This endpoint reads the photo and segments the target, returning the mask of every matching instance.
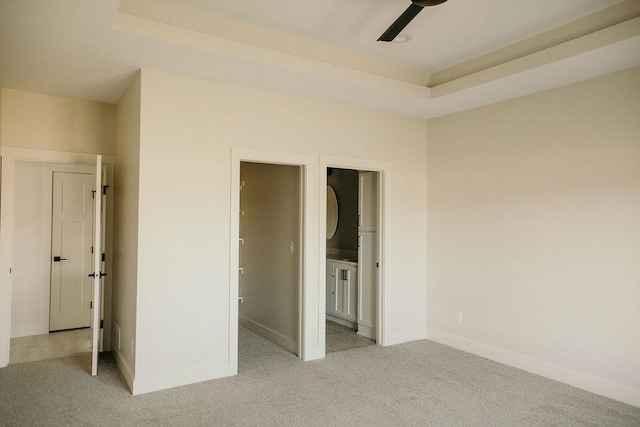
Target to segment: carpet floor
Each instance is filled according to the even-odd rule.
[[[542,426],[547,425],[640,426],[640,409],[506,366],[426,340],[387,347],[373,345],[329,354],[322,360],[305,362],[269,341],[246,330],[240,330],[239,375],[133,397],[123,384],[113,359],[108,353],[101,356],[98,377],[87,375],[91,356],[85,355],[8,366],[0,371],[0,426],[82,425],[87,426],[208,425],[417,425]]]

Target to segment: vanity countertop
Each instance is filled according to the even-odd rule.
[[[336,261],[357,265],[357,260],[355,260],[348,258],[329,257],[327,257],[327,261]]]

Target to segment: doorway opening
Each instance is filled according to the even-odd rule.
[[[379,250],[380,209],[379,196],[380,172],[340,168],[328,167],[327,171],[326,282],[326,329],[325,352],[328,353],[376,344],[378,338],[379,274],[380,263]]]
[[[106,254],[111,253],[112,235],[111,225],[112,194],[107,195],[108,184],[113,176],[113,166],[102,168],[101,181],[106,184],[102,191],[95,191],[97,169],[95,165],[82,165],[30,160],[7,159],[7,174],[12,177],[10,192],[13,196],[4,200],[11,204],[13,215],[9,223],[12,231],[12,287],[9,354],[9,364],[42,360],[92,352],[94,348],[101,351],[110,349],[111,260]],[[100,274],[99,295],[95,294],[95,270]],[[96,242],[96,233],[101,233],[101,244]],[[101,206],[95,203],[96,196],[100,194]]]
[[[274,351],[278,352],[271,343],[299,357],[301,338],[300,321],[302,241],[302,166],[242,161],[240,165],[239,200],[238,293],[238,371],[264,364]]]

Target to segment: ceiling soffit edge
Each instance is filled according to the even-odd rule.
[[[631,21],[637,22],[636,18],[640,17],[640,1],[634,0],[629,0],[564,25],[509,45],[478,57],[433,73],[429,77],[428,86],[432,88],[517,60],[560,45],[565,45],[569,42],[626,22]]]
[[[355,52],[322,42],[284,33],[249,22],[200,11],[179,2],[163,2],[159,8],[158,0],[122,0],[118,10],[119,14],[126,14],[225,39],[263,48],[273,52],[288,54],[311,60],[367,73],[415,85],[426,86],[429,79],[429,74],[392,60],[377,58],[367,54]]]
[[[117,11],[112,28],[116,30],[217,55],[233,58],[266,66],[279,68],[287,71],[306,74],[363,87],[376,88],[376,90],[390,92],[407,96],[425,99],[430,99],[430,89],[424,85],[414,84],[349,68],[326,63],[245,43],[200,32]]]

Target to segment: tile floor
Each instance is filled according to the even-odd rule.
[[[347,350],[349,349],[363,347],[375,344],[375,341],[357,334],[355,330],[328,320],[326,322],[326,353],[330,353]]]
[[[47,334],[16,338],[11,338],[10,355],[9,364],[16,364],[49,359],[64,357],[92,351],[91,338],[91,328],[84,328],[82,329],[54,332]]]

